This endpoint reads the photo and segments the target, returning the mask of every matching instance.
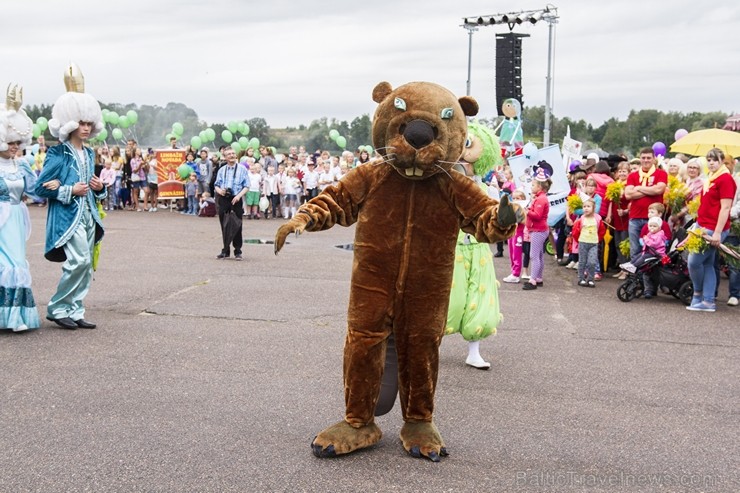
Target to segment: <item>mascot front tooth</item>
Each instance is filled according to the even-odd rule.
[[[342,180],[302,206],[296,216],[278,229],[275,240],[276,253],[282,248],[288,235],[295,232],[326,230],[337,224],[348,226],[357,222],[344,357],[345,419],[320,432],[312,442],[313,453],[318,457],[331,457],[374,445],[383,435],[373,419],[380,390],[387,343],[391,335],[395,340],[401,410],[404,422],[400,435],[403,446],[412,456],[428,458],[436,462],[448,452],[433,420],[434,398],[438,369],[440,343],[444,333],[458,231],[462,229],[482,242],[492,243],[508,239],[516,230],[517,208],[505,199],[500,203],[490,198],[470,179],[450,170],[463,153],[467,135],[467,117],[478,112],[477,102],[469,96],[458,98],[447,89],[429,82],[412,82],[393,89],[389,83],[381,82],[373,89],[372,98],[378,104],[372,124],[373,144],[384,161],[360,166],[350,171]]]

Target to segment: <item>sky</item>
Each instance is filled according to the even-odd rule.
[[[460,96],[466,93],[469,33],[461,26],[463,18],[544,8],[549,4],[535,1],[365,0],[261,0],[127,0],[111,1],[3,0],[4,27],[0,32],[0,57],[7,62],[0,72],[0,84],[17,83],[24,87],[25,104],[51,104],[64,90],[62,75],[69,61],[79,64],[85,76],[87,92],[104,102],[164,106],[169,102],[181,102],[194,109],[207,124],[263,117],[272,128],[303,125],[322,117],[349,121],[363,114],[372,115],[376,105],[370,97],[374,86],[385,79],[395,87],[411,81],[423,80],[441,84]],[[553,112],[556,116],[583,119],[597,126],[612,117],[624,120],[633,108],[683,112],[740,111],[740,3],[736,0],[699,1],[695,0],[611,1],[563,0],[556,4],[559,20],[554,30]],[[482,26],[473,35],[471,65],[471,94],[480,104],[480,117],[495,117],[495,34],[509,32],[508,26]],[[523,41],[523,98],[526,106],[545,105],[548,44],[548,23],[517,25],[513,31],[531,35]]]

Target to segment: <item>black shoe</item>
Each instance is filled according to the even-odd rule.
[[[234,258],[235,258],[236,261],[242,261],[243,259],[242,255],[240,254],[236,254]]]
[[[497,258],[503,257],[503,252],[495,252],[493,256]]]
[[[224,259],[229,257],[229,254],[221,252],[216,258],[219,259]]]
[[[559,266],[567,266],[570,262],[571,261],[567,258],[564,258],[558,261],[557,262]]]
[[[80,320],[73,321],[76,323],[77,327],[87,329],[94,329],[96,328],[96,324],[88,322],[83,319],[78,319]]]
[[[539,281],[535,284],[539,287],[542,287],[544,285],[543,281]]]
[[[47,315],[46,319],[55,323],[59,326],[65,329],[72,330],[76,330],[78,327],[74,320],[68,317],[58,318],[60,319],[55,319]]]
[[[533,290],[537,289],[537,287],[536,285],[529,282],[525,282],[527,283],[524,283],[522,289],[525,290]]]

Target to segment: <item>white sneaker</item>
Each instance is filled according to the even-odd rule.
[[[487,370],[491,367],[490,363],[482,359],[481,357],[475,358],[468,356],[466,360],[466,364],[472,367],[483,370]]]
[[[524,275],[521,275],[521,279],[526,280],[530,280],[530,275],[526,274],[522,274]]]
[[[739,301],[738,298],[733,296],[734,297],[730,297],[727,302],[727,305],[732,306],[738,306]]]
[[[28,326],[24,325],[26,324],[22,324],[17,327],[12,329],[14,333],[15,332],[20,332],[28,330]]]
[[[504,278],[503,277],[503,282],[510,283],[518,283],[520,282],[520,278],[512,274]]]
[[[578,268],[578,263],[574,261],[572,261],[572,262],[568,264],[567,268],[574,269],[572,270],[577,270]]]
[[[151,212],[157,212],[157,207],[153,207],[155,208],[151,208],[150,211]]]

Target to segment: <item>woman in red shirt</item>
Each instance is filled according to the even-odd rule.
[[[533,290],[543,285],[544,253],[544,247],[549,235],[549,228],[547,222],[549,211],[549,201],[547,197],[551,182],[544,169],[540,167],[532,182],[532,198],[531,203],[527,211],[526,226],[530,236],[530,260],[531,264],[530,281],[522,286],[524,290]]]
[[[714,266],[717,246],[728,236],[730,226],[729,213],[736,191],[737,186],[730,172],[724,164],[724,154],[719,148],[713,148],[708,152],[706,157],[710,174],[702,192],[700,205],[697,215],[697,224],[710,238],[709,242],[710,246],[702,253],[690,253],[688,260],[689,272],[693,284],[694,294],[688,310],[712,312],[716,311],[715,300],[715,293],[717,282]]]

